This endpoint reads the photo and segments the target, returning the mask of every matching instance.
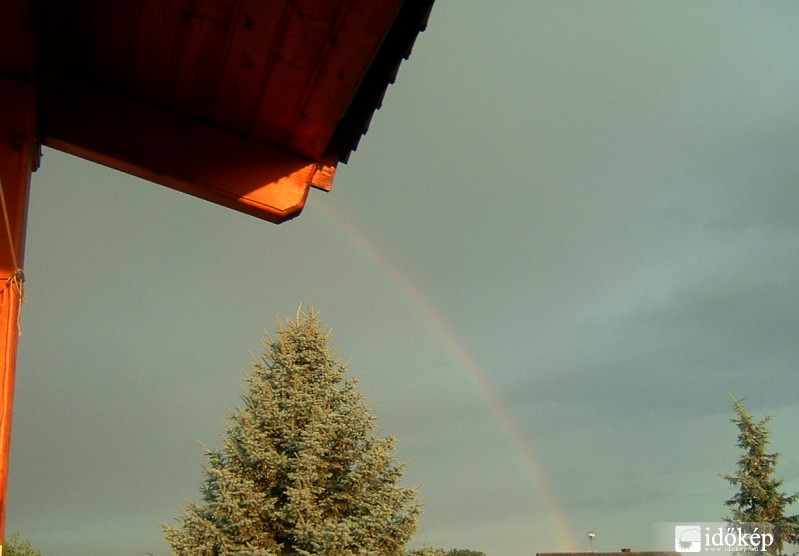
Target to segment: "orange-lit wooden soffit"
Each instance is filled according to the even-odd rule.
[[[330,190],[338,162],[347,162],[420,31],[424,28],[434,0],[1,0],[0,5],[0,230],[0,373],[0,539],[4,539],[11,423],[20,307],[24,296],[24,257],[27,203],[31,172],[37,168],[42,144],[278,224],[300,213],[311,187]]]

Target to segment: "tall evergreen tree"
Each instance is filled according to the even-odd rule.
[[[743,453],[738,461],[738,469],[736,473],[722,475],[726,480],[738,488],[736,494],[724,503],[731,509],[731,515],[724,519],[729,522],[738,524],[755,523],[772,532],[775,541],[769,549],[771,554],[781,554],[785,543],[799,543],[799,515],[786,516],[786,509],[799,498],[799,492],[789,495],[784,494],[781,489],[783,481],[773,477],[780,454],[767,452],[770,436],[768,425],[772,416],[768,416],[757,422],[748,413],[742,402],[733,397],[733,407],[737,416],[729,420],[739,428],[737,446],[742,449]]]
[[[332,332],[323,326],[317,312],[312,310],[280,323],[276,338],[266,337],[262,359],[253,363],[244,383],[243,406],[230,414],[221,449],[208,450],[202,504],[191,503],[178,519],[179,527],[164,526],[166,539],[175,554],[183,556],[350,555],[372,554],[399,555],[416,530],[420,509],[415,490],[400,486],[404,466],[395,462],[395,439],[377,437],[374,418],[357,389],[357,380],[345,377],[347,369],[328,347]]]

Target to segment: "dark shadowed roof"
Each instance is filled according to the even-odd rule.
[[[337,162],[346,162],[367,128],[402,60],[408,56],[417,35],[424,28],[434,0],[37,0],[33,17],[35,32],[35,78],[38,89],[41,141],[47,145],[276,222],[291,218],[302,209],[309,185],[330,189]]]

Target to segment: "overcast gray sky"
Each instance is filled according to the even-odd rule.
[[[429,23],[348,166],[341,167],[332,193],[313,191],[303,215],[279,227],[50,150],[33,180],[26,266],[28,303],[23,308],[7,529],[20,532],[49,556],[167,554],[157,520],[170,522],[186,499],[198,499],[204,459],[200,443],[218,445],[226,408],[237,405],[243,370],[278,315],[293,315],[300,303],[315,303],[357,375],[385,433],[397,436],[408,483],[418,485],[427,506],[415,544],[474,548],[493,556],[589,549],[586,532],[595,530],[597,550],[655,549],[651,528],[663,521],[715,521],[725,514],[723,503],[733,492],[719,475],[734,470],[737,455],[728,391],[745,400],[756,417],[773,413],[773,448],[784,453],[779,469],[787,491],[799,490],[799,377],[799,2],[607,2],[437,0]]]

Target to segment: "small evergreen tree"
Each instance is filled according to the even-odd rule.
[[[739,428],[737,444],[744,452],[738,461],[738,469],[736,473],[722,475],[726,480],[738,488],[737,493],[724,503],[731,509],[731,516],[724,518],[727,522],[739,524],[755,523],[774,535],[774,542],[768,551],[773,554],[781,554],[785,543],[797,543],[799,539],[799,515],[785,516],[786,509],[799,498],[799,493],[787,495],[780,491],[784,481],[773,478],[775,468],[779,460],[780,453],[767,453],[770,435],[768,424],[772,416],[767,416],[757,423],[748,413],[742,402],[733,397],[733,407],[737,416],[729,420]]]
[[[328,345],[332,333],[322,325],[318,313],[312,310],[280,324],[276,338],[267,336],[262,359],[253,363],[244,384],[243,407],[231,413],[221,449],[207,450],[208,465],[202,490],[204,504],[191,503],[178,519],[179,527],[164,526],[166,539],[175,554],[183,556],[349,555],[362,554],[400,555],[416,530],[420,509],[415,490],[400,486],[404,466],[394,461],[395,439],[377,437],[374,418],[356,388],[356,379],[346,379],[346,366],[336,360]]]
[[[27,540],[21,540],[19,533],[14,533],[7,539],[3,549],[2,554],[6,556],[42,556],[42,553],[38,550],[33,548]]]

